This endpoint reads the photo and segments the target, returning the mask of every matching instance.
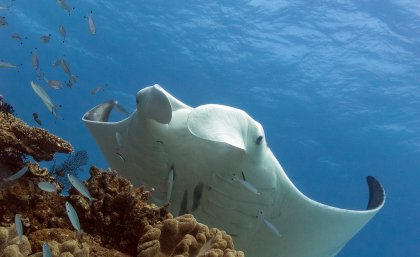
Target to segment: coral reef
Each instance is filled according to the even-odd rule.
[[[146,225],[146,233],[140,238],[138,248],[138,257],[162,256],[193,257],[205,256],[226,257],[243,257],[244,253],[239,251],[235,251],[232,238],[223,231],[214,228],[210,229],[206,226],[197,222],[192,214],[185,214],[179,217],[163,220],[165,221],[154,226]]]
[[[91,203],[74,188],[69,189],[68,195],[61,194],[64,186],[45,168],[40,168],[38,163],[26,162],[28,172],[18,179],[0,182],[0,257],[20,257],[25,256],[42,257],[42,244],[48,241],[53,257],[116,256],[125,257],[134,256],[138,257],[191,256],[213,256],[240,257],[245,255],[241,252],[234,250],[232,238],[223,231],[211,229],[195,220],[193,216],[188,214],[174,218],[168,211],[168,205],[159,207],[148,203],[151,192],[141,187],[135,187],[125,178],[118,176],[116,171],[99,169],[93,166],[90,169],[90,179],[84,183],[95,200]],[[34,132],[24,134],[28,137],[22,141],[20,146],[26,150],[24,142],[31,142],[28,147],[33,150],[18,153],[31,155],[37,147],[43,154],[38,158],[44,158],[58,149],[51,145],[60,145],[61,149],[72,150],[70,145],[46,132],[35,136],[36,140],[32,138]],[[11,134],[7,139],[18,136],[13,131],[23,131],[13,127],[25,128],[24,131],[31,130],[19,120],[10,115],[11,123],[4,125],[4,119],[0,121],[1,130],[0,136]],[[65,204],[66,200],[75,208],[83,233],[76,233],[67,215]],[[15,214],[20,214],[23,227],[23,239],[20,243],[15,227],[14,220]],[[36,185],[42,181],[50,182],[58,188],[56,192],[45,192]],[[8,163],[17,160],[13,156],[7,154],[3,156]],[[83,152],[75,166],[83,162],[85,156]]]
[[[5,102],[2,95],[0,95],[0,112],[4,113],[7,117],[10,114],[14,115],[15,112],[13,106],[10,104]]]
[[[71,144],[41,128],[30,127],[21,120],[12,115],[8,114],[4,112],[0,112],[0,164],[4,167],[1,167],[4,173],[8,172],[12,173],[20,169],[24,166],[24,160],[27,155],[32,156],[35,161],[48,161],[53,159],[53,155],[57,152],[64,153],[69,153],[73,151]],[[0,174],[0,176],[6,176],[10,174]]]
[[[117,175],[116,171],[104,171],[92,166],[90,172],[91,177],[86,184],[91,194],[97,199],[90,206],[88,201],[73,188],[69,192],[69,196],[63,196],[56,192],[52,193],[43,191],[35,185],[40,181],[48,181],[56,184],[59,189],[61,188],[50,174],[45,174],[35,168],[17,180],[3,183],[0,190],[0,224],[0,257],[2,252],[4,256],[40,256],[42,242],[48,242],[52,250],[59,256],[136,256],[140,257],[161,256],[200,256],[206,252],[211,256],[217,256],[236,257],[243,256],[243,252],[235,252],[231,237],[224,232],[216,229],[210,229],[206,226],[197,222],[192,215],[188,214],[175,218],[167,211],[167,206],[159,207],[148,203],[148,199],[151,193],[141,188],[135,188],[128,180]],[[73,229],[67,216],[64,205],[65,200],[71,202],[77,211],[81,226],[85,233],[79,238]],[[19,244],[13,223],[13,218],[16,213],[21,214],[24,230],[24,241],[30,239],[27,243]],[[7,251],[18,251],[23,255],[8,255]]]

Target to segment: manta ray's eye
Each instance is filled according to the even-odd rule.
[[[260,145],[263,139],[263,136],[259,136],[256,140],[256,144]]]

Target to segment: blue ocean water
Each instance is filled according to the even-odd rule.
[[[81,116],[94,105],[109,99],[116,99],[130,111],[135,109],[135,92],[144,87],[157,83],[190,107],[213,102],[243,109],[263,125],[269,145],[290,178],[301,191],[315,200],[342,208],[361,209],[366,208],[368,195],[365,177],[372,174],[382,182],[387,193],[387,202],[381,212],[339,252],[338,257],[367,256],[420,256],[420,234],[419,230],[420,208],[420,54],[420,4],[415,0],[363,1],[282,1],[252,0],[211,2],[207,1],[122,1],[67,0],[73,9],[70,16],[53,0],[26,1],[16,0],[10,10],[0,11],[0,16],[5,16],[9,25],[0,27],[0,60],[22,65],[17,69],[0,69],[0,94],[13,105],[19,117],[35,126],[31,113],[38,113],[45,128],[71,142],[76,149],[89,151],[90,163],[105,168],[107,164],[81,121]],[[40,68],[48,79],[66,81],[68,76],[61,70],[50,65],[58,58],[65,58],[78,80],[72,87],[55,90],[38,80],[31,64],[31,50],[38,49]],[[55,120],[29,86],[32,79],[43,86],[56,104],[63,106],[57,110],[65,120]],[[97,27],[97,36],[90,35],[86,18],[91,12]],[[57,30],[61,24],[66,28],[67,38],[64,44]],[[108,84],[105,90],[95,95],[90,94],[93,87]],[[39,36],[53,34],[48,44],[40,43]],[[10,36],[17,32],[24,38],[22,45]],[[9,2],[2,0],[2,7]]]

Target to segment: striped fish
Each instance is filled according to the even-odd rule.
[[[60,25],[59,28],[59,32],[62,37],[63,37],[63,41],[62,41],[64,44],[66,37],[66,31],[64,26],[62,25]]]

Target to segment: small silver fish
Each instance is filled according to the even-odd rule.
[[[102,86],[97,86],[92,89],[91,92],[92,95],[96,95],[98,93],[105,90],[105,89],[108,85],[106,84]]]
[[[67,214],[73,227],[75,228],[78,233],[78,234],[82,233],[78,216],[75,209],[74,208],[70,203],[66,201],[65,203]]]
[[[63,37],[63,41],[62,41],[64,44],[66,37],[66,31],[64,26],[62,25],[60,25],[59,28],[59,32],[62,37]]]
[[[19,171],[11,176],[8,177],[3,179],[5,181],[12,181],[17,179],[23,176],[28,170],[25,166],[24,168],[23,168]]]
[[[71,9],[68,5],[65,0],[57,0],[57,2],[61,8],[67,11],[70,17],[70,15]]]
[[[89,30],[92,35],[96,35],[96,26],[94,21],[92,17],[92,13],[93,13],[91,10],[89,16],[87,16],[88,22]]]
[[[16,40],[20,42],[21,46],[23,43],[23,39],[18,33],[13,33],[11,36],[11,38]],[[26,39],[27,39],[27,37],[23,37]]]
[[[11,6],[12,8],[13,4],[13,2],[16,0],[11,0],[9,5],[7,6],[0,5],[0,11],[5,10],[9,10]]]
[[[264,211],[260,211],[259,217],[263,222],[265,225],[266,226],[268,227],[271,232],[273,232],[276,236],[281,237],[281,235],[278,229],[270,222],[266,219],[265,218],[263,212]]]
[[[48,79],[44,77],[45,82],[51,87],[55,89],[59,89],[63,86],[61,86],[61,82],[57,80],[48,80]]]
[[[51,249],[50,248],[47,242],[44,242],[42,246],[42,249],[43,257],[52,257]]]
[[[49,35],[44,35],[40,36],[40,41],[43,43],[47,43],[49,42],[51,38],[51,34],[47,34]]]
[[[69,76],[71,77],[72,75],[71,71],[68,65],[64,59],[61,59],[60,65],[65,73]]]
[[[259,193],[257,188],[247,181],[243,179],[239,179],[235,174],[233,177],[233,180],[238,182],[247,189],[255,194],[259,195],[261,193]]]
[[[17,66],[13,64],[3,61],[0,61],[0,68],[16,68]]]
[[[44,191],[49,192],[55,192],[57,190],[56,186],[49,182],[39,182],[38,185],[39,188]]]
[[[31,86],[34,91],[40,98],[51,114],[52,113],[55,117],[57,119],[62,119],[62,118],[57,112],[57,108],[54,104],[49,96],[43,88],[37,84],[32,81],[31,82]]]
[[[91,204],[93,200],[95,200],[97,199],[92,197],[84,183],[82,182],[74,176],[72,174],[68,173],[67,176],[70,182],[78,191],[78,192],[89,199],[89,204]]]
[[[67,75],[69,76],[70,80],[74,80],[73,79],[75,80],[71,82],[73,82],[78,78],[72,74],[68,64],[67,63],[63,58],[60,58],[53,62],[52,66],[55,67],[60,66]],[[76,78],[73,78],[74,77]]]
[[[11,36],[12,39],[16,39],[17,40],[22,41],[22,37],[17,33],[13,33]]]
[[[19,239],[19,243],[22,243],[23,237],[23,228],[21,219],[21,215],[20,214],[16,214],[15,217],[15,225],[16,231],[18,235]]]
[[[8,23],[5,16],[0,16],[0,26],[7,26],[8,24]]]
[[[32,64],[33,68],[37,70],[39,68],[39,64],[38,51],[36,47],[35,49],[32,53]]]

